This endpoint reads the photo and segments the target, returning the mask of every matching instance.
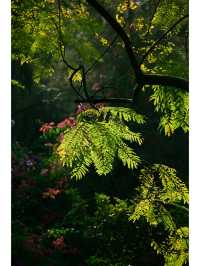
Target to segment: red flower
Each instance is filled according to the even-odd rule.
[[[46,123],[41,126],[39,130],[39,131],[43,133],[47,133],[49,130],[53,128],[54,124],[54,122],[50,122],[52,123]]]
[[[61,122],[57,124],[57,128],[63,128],[67,125],[65,125],[65,121],[61,121]]]
[[[64,120],[57,124],[58,129],[59,128],[63,128],[67,126],[72,127],[74,127],[76,125],[76,121],[75,118],[71,117],[65,119]]]
[[[48,198],[55,199],[56,196],[61,193],[61,190],[60,189],[52,188],[48,188],[48,190],[47,191],[42,193],[43,198]]]
[[[65,247],[64,238],[62,235],[60,238],[58,238],[52,242],[53,246],[57,249],[63,249]]]

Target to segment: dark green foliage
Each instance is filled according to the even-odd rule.
[[[95,263],[103,263],[106,265],[124,265],[129,264],[140,265],[152,259],[152,265],[159,265],[159,259],[152,250],[147,234],[148,229],[142,224],[136,226],[127,220],[133,210],[133,205],[131,200],[125,199],[124,200],[101,193],[86,195],[80,193],[70,181],[64,175],[63,170],[51,165],[47,166],[45,158],[40,157],[40,164],[36,163],[32,166],[26,166],[26,161],[32,158],[22,151],[20,156],[16,155],[13,165],[14,169],[13,198],[13,223],[12,227],[13,235],[12,243],[13,253],[13,264],[18,263],[32,265],[46,265],[50,264],[57,265],[91,265]],[[142,251],[146,258],[140,257]],[[56,194],[57,189],[61,192]]]

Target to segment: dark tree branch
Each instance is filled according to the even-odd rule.
[[[86,102],[95,104],[96,103],[106,102],[116,104],[114,103],[120,104],[118,103],[127,104],[133,104],[136,100],[139,92],[145,84],[146,85],[159,85],[176,87],[176,88],[180,89],[180,88],[186,91],[189,91],[189,84],[187,80],[177,77],[165,75],[155,74],[144,74],[142,82],[144,83],[139,83],[135,89],[133,93],[133,99],[119,98],[108,98],[96,99],[92,98],[81,100],[82,101],[77,100],[75,101],[76,103],[81,102],[83,103]]]
[[[72,88],[76,93],[82,100],[86,100],[85,99],[80,92],[82,86],[86,99],[89,99],[89,96],[87,90],[86,79],[85,74],[85,69],[83,65],[81,65],[77,68],[75,68],[68,63],[65,58],[65,47],[62,34],[61,25],[61,0],[57,0],[58,6],[58,27],[56,23],[55,23],[59,36],[59,44],[60,52],[62,59],[66,66],[72,70],[73,70],[72,74],[70,76],[69,81]],[[76,88],[73,83],[73,79],[75,75],[78,71],[81,71],[82,81],[81,80],[81,85],[79,89]],[[64,47],[64,51],[63,53],[62,46]]]
[[[142,64],[144,60],[155,48],[172,30],[181,22],[185,19],[188,18],[188,14],[184,16],[177,20],[163,35],[155,42],[154,43],[147,51],[144,55],[141,61],[140,65]]]
[[[159,85],[170,86],[182,89],[188,91],[189,89],[189,84],[187,80],[178,77],[170,76],[159,74],[143,74],[142,70],[140,68],[141,64],[142,63],[138,64],[137,59],[133,51],[129,37],[127,35],[124,30],[116,20],[95,0],[85,0],[112,26],[112,27],[121,38],[125,44],[125,48],[129,57],[130,62],[133,69],[135,73],[136,78],[136,82],[137,82],[139,86],[137,87],[136,94],[138,92],[138,88],[140,88],[145,85]],[[181,18],[175,23],[171,26],[169,30],[162,35],[152,46],[143,57],[142,62],[148,54],[164,39],[166,35],[170,32],[182,21],[189,16],[185,14],[185,16]]]
[[[58,6],[58,27],[57,25],[54,21],[54,23],[57,29],[59,37],[59,46],[60,52],[62,59],[66,66],[72,70],[76,71],[76,68],[75,68],[68,63],[65,58],[65,47],[62,34],[61,25],[61,0],[57,0]],[[64,51],[63,53],[62,47],[63,45]]]
[[[104,52],[100,55],[98,59],[96,60],[95,61],[86,71],[85,74],[86,74],[92,70],[99,62],[105,55],[110,49],[113,45],[117,39],[118,37],[118,35],[116,35],[111,42],[109,46],[109,47],[106,48]]]
[[[133,92],[133,97],[132,95],[133,101],[135,101],[137,97],[139,92],[143,87],[144,85],[141,83],[139,83],[136,87]]]
[[[132,99],[122,98],[99,98],[93,99],[95,98],[88,98],[90,99],[80,100],[75,100],[75,103],[90,103],[94,104],[99,103],[103,103],[120,104],[133,104],[133,100]]]
[[[62,39],[62,35],[59,34],[59,38],[58,43],[59,41],[59,48],[63,63],[68,67],[66,68],[71,68],[69,69],[73,70],[72,74],[71,74],[69,79],[70,85],[77,95],[83,100],[85,99],[80,93],[80,87],[78,90],[73,84],[73,78],[77,72],[81,69],[80,67],[76,68],[72,67],[65,59],[65,52],[63,54],[62,48],[62,44],[64,47],[64,43]],[[58,28],[61,26],[58,26],[54,20],[53,18],[52,20],[58,32],[58,34],[60,30],[61,31],[62,30]],[[65,49],[63,50],[65,51]]]
[[[89,95],[87,91],[86,76],[86,74],[84,66],[80,66],[82,77],[82,84],[85,95],[85,96],[88,100],[89,96]]]
[[[81,89],[78,90],[73,84],[73,79],[76,73],[81,70],[81,66],[78,67],[78,68],[74,70],[69,79],[70,84],[72,88],[80,98],[84,101],[86,99],[81,95],[80,90]]]
[[[130,40],[129,38],[119,23],[105,10],[103,6],[102,6],[95,0],[86,0],[100,15],[104,18],[122,39],[125,45],[126,50],[129,57],[130,62],[135,73],[136,78],[137,82],[140,82],[141,78],[142,78],[143,74],[138,64],[137,59],[132,49]]]
[[[170,203],[170,205],[174,206],[187,212],[189,212],[189,208],[186,207],[175,203]]]
[[[173,76],[158,74],[145,74],[143,77],[143,84],[146,85],[157,85],[170,86],[185,90],[185,91],[189,91],[189,82],[186,80],[185,79]]]
[[[138,84],[134,92],[134,100],[139,90],[145,85],[158,85],[171,86],[183,89],[188,91],[188,81],[177,77],[164,75],[154,74],[144,74],[140,68],[141,62],[139,65],[135,55],[132,48],[130,40],[126,33],[119,23],[95,0],[86,0],[111,26],[115,30],[117,34],[115,38],[112,42],[108,49],[106,49],[99,59],[86,71],[82,65],[77,68],[75,68],[68,63],[65,58],[65,46],[63,40],[61,28],[61,19],[60,15],[61,11],[61,5],[60,0],[58,0],[58,11],[59,27],[56,24],[59,35],[59,44],[61,56],[63,61],[67,67],[73,71],[69,79],[71,86],[79,97],[81,98],[81,102],[95,103],[105,102],[121,104],[120,103],[133,104],[133,99],[114,98],[110,98],[94,99],[90,98],[87,91],[86,82],[86,75],[98,62],[106,53],[110,48],[113,44],[118,35],[120,36],[125,45],[126,50],[132,67],[135,73],[136,81]],[[149,49],[143,57],[142,62],[165,37],[171,31],[182,21],[189,16],[185,14],[185,16],[181,18],[175,23],[171,26],[169,30],[162,35]],[[81,71],[82,79],[81,84],[83,88],[86,99],[82,96],[79,90],[73,85],[73,78],[78,71]],[[62,45],[64,48],[64,52],[63,54]],[[78,100],[74,102],[80,102],[80,100]]]

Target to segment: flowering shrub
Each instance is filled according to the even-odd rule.
[[[72,127],[74,127],[76,124],[76,120],[74,119],[76,118],[71,117],[67,118],[57,124],[57,128],[63,128],[67,126]]]
[[[48,188],[47,191],[42,193],[42,197],[44,198],[48,198],[55,199],[57,195],[58,195],[62,192],[61,191],[60,189],[52,188]]]
[[[60,249],[61,250],[65,247],[64,238],[62,235],[60,238],[58,238],[52,242],[53,246],[57,249]]]
[[[15,158],[15,165],[21,164],[24,168],[24,176],[18,176],[18,185],[13,187],[13,236],[13,252],[15,260],[25,265],[53,265],[57,266],[72,265],[76,266],[83,265],[95,265],[95,258],[98,263],[103,262],[112,265],[129,265],[133,259],[132,254],[133,249],[139,250],[137,246],[139,242],[145,240],[145,234],[141,235],[145,228],[136,229],[134,225],[128,221],[127,216],[129,212],[130,204],[124,200],[115,199],[111,200],[109,196],[102,194],[91,195],[89,199],[82,197],[74,185],[66,175],[65,171],[46,161],[46,157],[40,155],[40,164],[36,163],[35,168],[31,169],[31,177],[26,174],[30,172],[29,167],[22,158],[26,158],[27,154],[25,153],[18,158]],[[153,256],[149,246],[146,256]]]
[[[49,130],[53,128],[54,124],[54,122],[50,122],[52,123],[46,123],[41,126],[39,130],[39,131],[43,133],[47,133]]]

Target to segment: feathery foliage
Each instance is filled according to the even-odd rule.
[[[177,266],[181,266],[185,264],[188,260],[188,245],[189,231],[188,227],[181,227],[175,231],[173,235],[169,235],[168,239],[161,244],[158,244],[154,241],[151,242],[152,247],[156,250],[158,254],[162,254],[163,255],[165,260],[165,265],[163,266],[172,266],[176,265]]]
[[[153,248],[159,253],[163,255],[165,259],[165,266],[177,265],[181,266],[188,260],[188,249],[187,245],[188,237],[188,227],[183,227],[177,228],[176,223],[169,210],[169,205],[186,210],[188,209],[186,207],[181,205],[181,203],[188,204],[189,199],[188,193],[188,189],[176,174],[175,170],[164,165],[155,164],[150,168],[145,168],[141,170],[141,175],[139,176],[140,184],[138,191],[138,196],[135,202],[135,208],[134,212],[129,219],[134,222],[143,216],[151,226],[163,225],[165,230],[168,232],[168,237],[166,241],[158,245],[153,239],[152,244]]]
[[[181,128],[185,133],[188,132],[189,128],[189,106],[188,100],[189,102],[189,97],[188,93],[174,88],[164,87],[160,88],[160,86],[153,86],[153,93],[150,98],[150,100],[154,102],[153,103],[155,107],[155,111],[160,113],[161,115],[159,126],[160,130],[164,130],[166,136],[169,136],[173,134],[176,129]]]
[[[58,147],[57,152],[63,165],[72,168],[72,176],[80,180],[88,171],[90,166],[94,164],[96,171],[99,175],[106,175],[112,171],[114,159],[117,157],[130,169],[136,168],[140,160],[132,148],[128,146],[126,142],[133,142],[141,145],[143,141],[140,133],[136,133],[130,130],[128,126],[123,121],[132,121],[138,123],[143,123],[144,119],[143,116],[138,114],[130,109],[126,108],[104,107],[97,109],[88,109],[80,113],[77,117],[77,122],[76,126],[68,129],[64,132],[64,138],[62,142]]]

